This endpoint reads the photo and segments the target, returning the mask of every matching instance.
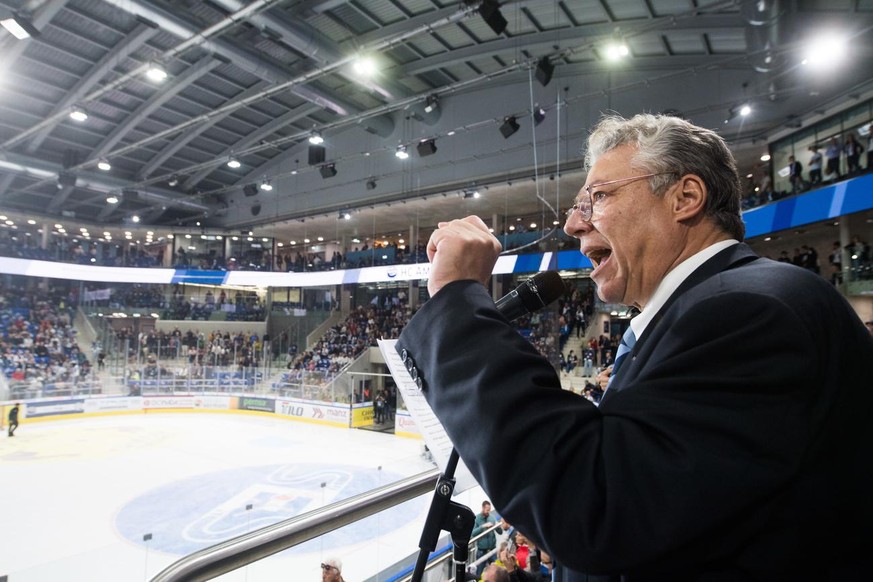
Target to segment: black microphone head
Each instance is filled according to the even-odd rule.
[[[545,271],[537,274],[526,281],[523,285],[518,288],[520,298],[526,310],[530,313],[534,312],[550,304],[560,298],[565,293],[565,288],[563,280],[557,271]]]

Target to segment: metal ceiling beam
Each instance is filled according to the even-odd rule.
[[[160,167],[166,161],[192,140],[197,137],[220,121],[231,115],[231,111],[226,112],[212,117],[207,121],[188,131],[180,133],[174,140],[144,165],[137,175],[138,180],[145,180]],[[260,81],[231,100],[231,103],[247,99],[260,93],[267,87],[268,83],[265,81]]]
[[[217,159],[221,160],[233,154],[234,150],[241,150],[265,138],[286,126],[310,115],[318,110],[317,106],[310,105],[296,110],[290,111],[246,136],[216,156]],[[190,190],[213,171],[215,167],[205,168],[194,174],[184,182],[183,187],[186,190]]]
[[[263,79],[276,83],[284,83],[293,79],[293,75],[283,67],[272,62],[263,55],[246,50],[225,39],[207,39],[200,44],[203,49],[222,56],[235,65]],[[116,7],[151,21],[164,30],[180,38],[189,39],[195,38],[201,33],[193,26],[160,7],[141,0],[105,0]],[[339,99],[310,87],[296,86],[289,90],[301,98],[345,116],[356,109]],[[251,13],[245,17],[251,17]]]
[[[284,11],[277,9],[272,9],[267,12],[251,16],[247,21],[260,30],[267,30],[278,35],[282,41],[308,57],[320,63],[328,62],[342,58],[343,54],[328,37],[313,27],[298,19],[291,18]],[[245,4],[240,0],[212,0],[218,5],[231,12],[239,11]]]
[[[300,86],[328,73],[336,70],[349,63],[352,59],[347,57],[322,68],[302,75],[285,83],[281,83],[249,99],[224,105],[209,114],[197,116],[185,122],[123,147],[110,154],[119,156],[131,151],[137,150],[150,143],[178,133],[183,130],[209,120],[211,116],[220,115],[234,111],[261,99],[267,98],[281,91]],[[347,117],[337,122],[325,124],[321,127],[332,127],[338,123],[343,124],[354,121],[381,136],[386,137],[393,132],[393,120],[386,114],[398,108],[412,106],[418,101],[423,101],[425,97],[413,96],[408,98]],[[478,5],[471,5],[456,11],[449,16],[438,21],[381,41],[364,48],[375,51],[388,49],[426,31],[432,31],[437,28],[451,24],[467,16],[475,10]],[[190,169],[192,171],[215,165],[216,161],[211,161]],[[379,131],[378,120],[391,125],[384,131]]]
[[[90,159],[95,160],[105,155],[129,132],[155,111],[181,91],[189,86],[202,76],[223,63],[210,56],[206,56],[185,71],[168,86],[159,90],[148,100],[143,103],[109,134],[90,154]]]
[[[523,42],[526,46],[543,45],[553,45],[559,42],[565,48],[586,43],[593,44],[598,37],[608,37],[614,33],[615,23],[582,25],[570,30],[561,30],[559,38],[556,31],[551,31],[495,40],[451,51],[416,61],[393,70],[397,77],[420,75],[444,67],[448,67],[472,60],[488,57],[502,53],[514,54],[518,49],[519,43]],[[736,29],[744,33],[745,23],[739,15],[728,15],[719,14],[698,16],[692,19],[676,19],[672,16],[622,23],[624,27],[631,27],[631,32],[625,34],[626,39],[636,36],[632,31],[632,27],[637,24],[650,28],[655,24],[659,30],[691,30],[703,33]]]
[[[232,15],[204,30],[191,35],[189,39],[161,55],[162,58],[174,58],[183,53],[193,46],[200,46],[211,36],[219,33],[228,27],[236,24],[236,18],[243,18],[247,15],[265,7],[276,0],[256,0],[243,10],[241,14]],[[89,103],[99,99],[145,73],[149,65],[145,63],[140,66],[103,85],[98,89],[85,97],[83,101]],[[46,118],[36,125],[31,127],[0,144],[0,149],[9,149],[14,145],[28,138],[45,127],[55,124],[66,115],[64,111]],[[122,2],[122,9],[132,4],[128,2]],[[103,0],[111,3],[113,0]]]
[[[49,213],[57,212],[68,198],[76,186],[72,185],[62,186],[62,187],[52,199],[48,207]]]
[[[81,99],[98,83],[112,71],[123,60],[138,49],[159,31],[154,27],[141,23],[120,42],[109,50],[97,64],[68,91],[67,95],[54,107],[48,117],[57,118],[59,113],[66,112]],[[54,128],[55,124],[43,128],[31,138],[25,150],[29,154],[33,154],[48,136]]]
[[[0,152],[0,172],[15,175],[25,176],[38,181],[55,180],[61,174],[68,171],[63,166],[12,152]],[[215,208],[206,204],[180,197],[177,193],[154,188],[149,188],[147,199],[143,197],[144,192],[140,192],[140,198],[148,202],[165,204],[170,207],[174,207],[192,211],[213,212]],[[102,196],[111,192],[117,192],[128,187],[127,181],[114,178],[110,176],[84,172],[76,173],[76,187],[102,192]],[[79,207],[85,202],[76,202],[71,208]]]
[[[29,44],[28,42],[23,42],[16,39],[10,35],[5,35],[5,43],[0,41],[0,78],[6,78],[6,71],[13,63],[17,61]],[[50,0],[35,10],[31,18],[31,22],[37,30],[40,30],[51,21],[54,17],[66,4],[68,0]]]
[[[112,204],[106,203],[104,207],[100,211],[97,216],[97,221],[100,222],[105,221],[121,207],[124,201],[121,201],[117,204]]]
[[[358,43],[353,49],[342,49],[330,39],[315,28],[299,19],[293,19],[281,10],[271,10],[264,13],[254,15],[247,20],[258,28],[279,36],[279,40],[322,65],[345,58],[345,53],[356,53],[362,43]],[[341,69],[336,72],[351,82],[361,85],[379,95],[387,102],[410,96],[410,91],[402,86],[388,79],[381,79],[377,81],[363,79],[348,74]],[[238,11],[245,5],[239,0],[213,0],[228,11]],[[385,38],[384,33],[380,38]],[[432,18],[427,22],[433,22]]]
[[[14,174],[7,174],[0,177],[0,201],[6,196],[7,192],[13,181],[15,177]]]

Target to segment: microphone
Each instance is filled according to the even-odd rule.
[[[495,304],[498,310],[510,321],[539,310],[561,297],[565,291],[564,283],[560,275],[555,271],[546,271],[537,274],[520,285],[515,289],[498,300]]]

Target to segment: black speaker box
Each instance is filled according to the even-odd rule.
[[[324,163],[326,159],[326,150],[325,146],[321,145],[310,145],[308,149],[308,164],[311,166],[318,165]]]
[[[437,149],[435,141],[431,139],[431,140],[422,141],[417,144],[417,151],[420,157],[431,155],[436,153]]]

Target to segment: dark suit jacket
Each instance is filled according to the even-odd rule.
[[[501,317],[484,287],[469,281],[451,283],[422,307],[403,332],[397,345],[422,379],[426,397],[466,463],[503,517],[547,550],[562,567],[558,581],[602,580],[580,572],[603,574],[626,581],[845,580],[870,579],[873,534],[873,340],[847,302],[823,279],[803,269],[756,257],[744,243],[721,252],[700,267],[680,287],[642,335],[599,407],[561,387],[554,369]]]

